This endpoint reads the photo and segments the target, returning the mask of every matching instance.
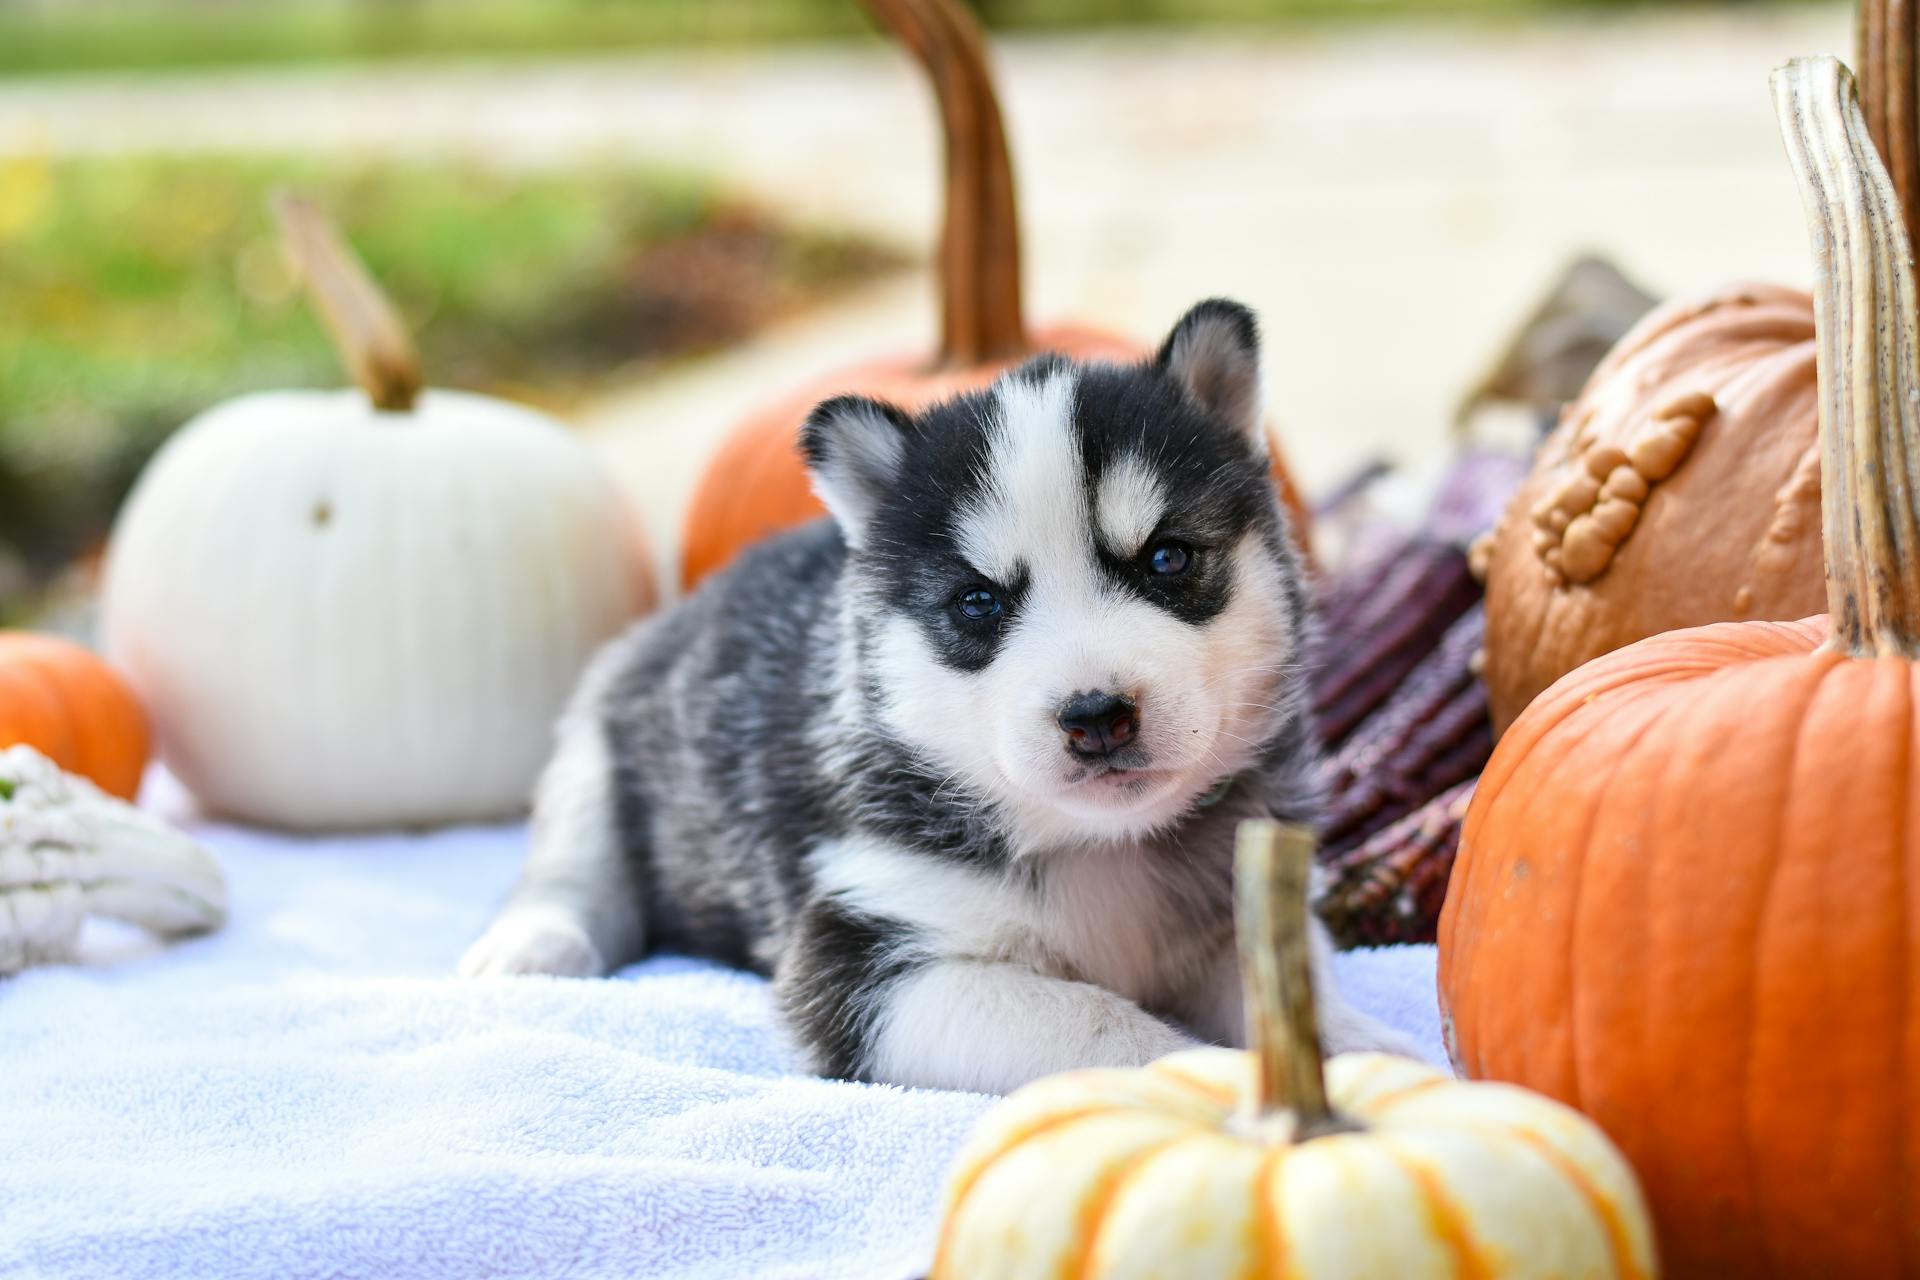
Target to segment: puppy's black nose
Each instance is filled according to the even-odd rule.
[[[1139,722],[1136,704],[1124,695],[1104,693],[1077,693],[1059,708],[1057,720],[1065,734],[1070,751],[1087,757],[1101,757],[1113,753],[1133,740],[1138,730]]]

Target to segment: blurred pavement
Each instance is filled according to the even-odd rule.
[[[1081,319],[1153,339],[1195,298],[1227,293],[1258,308],[1268,337],[1268,396],[1299,474],[1312,490],[1378,452],[1418,463],[1443,447],[1453,405],[1567,258],[1597,249],[1662,295],[1747,276],[1803,283],[1809,274],[1804,227],[1771,114],[1766,72],[1796,53],[1851,53],[1850,5],[1588,18],[1505,29],[1374,25],[1312,34],[1144,32],[999,40],[996,47],[1023,204],[1031,317]],[[0,154],[19,149],[318,148],[458,151],[527,166],[633,156],[702,170],[791,215],[861,228],[908,247],[930,248],[936,229],[938,142],[930,99],[904,57],[879,45],[697,53],[549,63],[259,71],[145,80],[99,77],[0,81]],[[730,420],[806,377],[845,361],[928,344],[934,320],[928,284],[918,273],[799,320],[729,353],[687,363],[591,407],[580,417],[667,543],[701,459]]]

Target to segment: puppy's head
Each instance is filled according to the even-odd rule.
[[[1040,845],[1140,835],[1176,820],[1221,780],[1248,767],[1300,706],[1297,661],[1305,606],[1300,573],[1274,492],[1260,410],[1256,322],[1243,306],[1203,301],[1180,321],[1155,358],[1136,366],[1083,365],[1043,356],[979,390],[914,415],[871,400],[847,396],[819,406],[802,435],[816,488],[840,524],[852,556],[847,579],[871,683],[890,733],[1011,818],[1022,843]]]

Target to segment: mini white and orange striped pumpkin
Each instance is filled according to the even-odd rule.
[[[1079,1070],[1043,1079],[1013,1094],[981,1120],[953,1171],[933,1280],[1021,1280],[1025,1277],[1341,1280],[1421,1280],[1426,1277],[1652,1277],[1657,1272],[1650,1220],[1629,1164],[1594,1125],[1563,1105],[1516,1087],[1457,1082],[1420,1063],[1379,1054],[1350,1054],[1322,1065],[1307,976],[1304,922],[1309,836],[1251,822],[1242,833],[1237,890],[1254,1050],[1200,1049],[1170,1056],[1140,1070]]]

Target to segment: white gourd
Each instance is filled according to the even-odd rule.
[[[88,916],[115,918],[168,936],[219,928],[226,916],[226,883],[211,855],[194,840],[150,815],[104,793],[84,778],[65,773],[35,749],[22,745],[0,751],[0,976],[34,965],[71,959]]]
[[[283,230],[363,391],[283,391],[246,396],[211,409],[171,437],[140,480],[113,530],[103,592],[104,642],[150,709],[162,759],[209,808],[240,819],[305,830],[420,825],[507,817],[522,810],[551,743],[551,726],[591,653],[653,602],[644,548],[624,502],[584,448],[550,418],[502,401],[450,391],[419,392],[409,341],[367,278],[308,206],[283,205]]]
[[[954,1166],[932,1280],[1017,1280],[1072,1276],[1087,1280],[1544,1280],[1651,1280],[1658,1273],[1649,1214],[1629,1165],[1598,1128],[1566,1106],[1515,1087],[1453,1081],[1423,1064],[1379,1054],[1343,1054],[1322,1066],[1312,1003],[1305,932],[1310,835],[1250,822],[1243,827],[1235,890],[1253,1051],[1210,1048],[1178,1053],[1138,1070],[1085,1070],[1044,1078],[1015,1093],[983,1117]]]

